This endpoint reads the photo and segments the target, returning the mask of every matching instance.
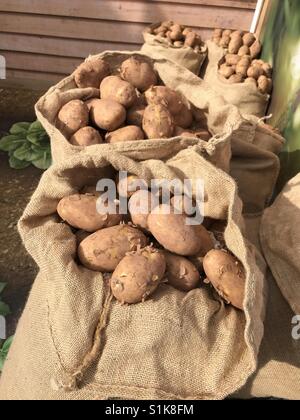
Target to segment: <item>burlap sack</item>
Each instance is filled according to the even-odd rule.
[[[256,369],[257,354],[263,333],[264,299],[264,267],[254,247],[247,244],[242,235],[242,209],[234,180],[211,164],[200,155],[198,147],[183,150],[169,159],[161,156],[141,162],[135,160],[131,151],[119,153],[115,148],[104,148],[100,154],[85,153],[71,157],[68,161],[52,167],[45,173],[20,222],[20,231],[27,249],[39,265],[40,270],[21,321],[0,382],[0,399],[99,399],[116,398],[143,399],[221,399],[239,389]],[[110,296],[102,275],[78,266],[75,259],[76,251],[75,238],[68,226],[58,222],[55,212],[59,198],[78,190],[93,179],[106,176],[110,165],[119,170],[126,170],[148,180],[154,178],[204,179],[211,207],[206,214],[214,217],[217,211],[209,213],[215,206],[220,216],[227,217],[228,221],[225,236],[227,246],[243,262],[247,278],[246,285],[245,314],[226,305],[205,286],[185,294],[163,283],[152,298],[142,304],[123,306],[114,301],[110,302]],[[81,369],[82,360],[93,345],[93,335],[98,322],[101,340],[94,350],[95,361],[87,371]],[[74,387],[75,379],[79,379],[80,388],[69,393],[65,392],[67,385]]]
[[[261,121],[257,117],[249,116],[245,116],[245,122],[240,128],[239,132],[234,133],[232,137],[232,157],[230,171],[231,176],[235,179],[238,185],[239,193],[244,205],[244,214],[260,215],[264,209],[268,206],[272,197],[279,173],[280,169],[280,162],[278,156],[284,145],[284,138]]]
[[[245,386],[232,397],[238,398],[269,397],[283,398],[293,400],[300,399],[300,320],[294,320],[295,315],[299,314],[299,311],[293,312],[291,308],[297,302],[298,290],[288,302],[282,293],[287,295],[285,281],[287,285],[297,284],[299,277],[299,273],[295,276],[277,277],[277,282],[269,270],[267,275],[268,291],[268,297],[264,336],[258,358],[258,368],[256,373],[250,378]],[[292,237],[297,238],[297,231],[295,221],[294,211],[288,211],[295,206],[286,199],[283,213],[276,203],[270,209],[266,210],[263,218],[251,216],[245,218],[247,238],[259,249],[264,241],[264,233],[270,229],[275,223],[282,227],[280,231],[285,231],[286,226],[290,226],[288,238]],[[283,261],[284,255],[291,252],[292,248],[288,239],[280,235],[280,239],[276,234],[278,230],[273,229],[270,244],[276,243],[278,251],[280,246],[280,253],[272,254],[272,270],[274,274],[277,267],[281,272],[283,267],[287,267],[287,259]],[[274,252],[264,245],[265,256],[271,261],[268,255]],[[293,182],[295,192],[299,187]],[[273,218],[269,216],[273,207]],[[288,214],[284,221],[283,214]],[[295,233],[290,233],[294,227]],[[297,210],[299,218],[299,204]],[[286,190],[285,195],[290,194]],[[293,269],[289,267],[291,274]],[[285,213],[287,206],[289,210]],[[279,211],[275,211],[275,206]]]
[[[195,52],[193,48],[189,47],[183,47],[179,48],[169,44],[168,39],[152,34],[150,34],[147,29],[143,32],[144,42],[145,42],[141,49],[141,52],[151,57],[157,58],[158,57],[165,58],[175,63],[180,66],[189,70],[195,74],[198,75],[205,60],[207,56],[207,47],[204,43],[200,52]],[[151,28],[156,29],[160,24],[160,23],[151,25]]]
[[[208,142],[196,139],[190,139],[178,137],[172,139],[146,140],[138,142],[127,142],[126,149],[131,150],[140,149],[141,143],[145,143],[150,152],[149,156],[155,156],[154,151],[161,155],[163,149],[167,155],[172,150],[176,153],[183,145],[188,146],[198,144],[202,147],[208,158],[218,167],[228,172],[231,155],[230,144],[231,134],[243,124],[242,118],[236,107],[226,104],[223,98],[217,96],[207,84],[187,70],[165,59],[157,57],[152,62],[164,84],[182,93],[197,108],[204,109],[208,127],[214,137]],[[85,100],[92,97],[99,96],[99,91],[95,89],[77,89],[74,80],[75,76],[71,75],[50,89],[38,102],[35,107],[37,116],[51,138],[52,153],[54,161],[63,161],[73,155],[85,151],[83,147],[72,146],[55,126],[56,117],[60,109],[64,104],[73,99],[80,99]],[[127,52],[105,52],[99,56],[109,63],[114,70],[118,69],[122,62],[134,54],[149,60],[149,58],[139,53]],[[97,154],[102,146],[89,146],[93,153]]]
[[[217,94],[221,95],[229,103],[237,106],[240,111],[243,115],[253,115],[259,117],[265,116],[268,104],[270,99],[270,95],[261,93],[257,88],[250,84],[240,83],[231,83],[218,73],[219,65],[226,53],[224,49],[218,46],[212,41],[207,41],[208,51],[208,56],[206,64],[202,70],[201,75],[205,81],[210,84]]]

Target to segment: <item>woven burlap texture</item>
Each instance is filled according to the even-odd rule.
[[[258,351],[263,334],[264,302],[264,267],[254,247],[246,242],[242,233],[243,228],[242,207],[233,179],[203,158],[197,147],[193,146],[169,158],[138,161],[131,157],[135,152],[119,153],[113,147],[95,155],[86,150],[84,154],[71,157],[68,161],[53,166],[44,174],[38,187],[19,224],[20,231],[26,247],[39,266],[40,270],[18,328],[0,383],[0,399],[92,399],[96,398],[215,399],[221,399],[241,388],[256,369]],[[154,178],[204,179],[211,206],[206,207],[206,216],[227,218],[228,224],[225,234],[226,245],[243,262],[246,272],[245,314],[225,304],[209,287],[205,286],[185,294],[165,284],[144,304],[124,306],[112,301],[106,326],[102,333],[98,359],[83,377],[79,389],[70,393],[65,392],[63,387],[91,348],[95,329],[101,315],[107,294],[107,286],[101,275],[77,265],[75,237],[68,226],[59,222],[55,212],[59,199],[80,189],[86,184],[108,175],[112,166],[118,170],[126,170],[147,180]]]

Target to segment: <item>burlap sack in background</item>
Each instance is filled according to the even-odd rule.
[[[152,61],[161,79],[165,85],[180,92],[197,108],[204,110],[208,128],[214,137],[207,142],[198,139],[176,138],[155,140],[145,140],[138,142],[127,142],[126,149],[131,150],[139,149],[142,143],[149,143],[149,149],[154,157],[153,151],[164,148],[167,154],[173,149],[174,155],[183,146],[187,147],[198,143],[207,155],[208,159],[220,168],[228,172],[231,155],[230,141],[233,131],[238,130],[243,123],[243,119],[236,107],[227,104],[224,99],[215,94],[207,84],[187,70],[165,59],[157,58]],[[99,96],[99,91],[95,89],[77,89],[73,74],[50,89],[36,104],[36,113],[39,120],[45,128],[51,139],[52,154],[55,162],[63,161],[71,156],[84,150],[85,148],[71,145],[55,126],[57,115],[61,107],[72,99],[80,99],[85,100],[89,98]],[[149,58],[139,53],[127,52],[106,52],[98,56],[109,63],[114,71],[118,69],[122,62],[134,54],[149,60]],[[98,153],[102,145],[89,146],[94,154]]]
[[[207,41],[208,51],[208,56],[206,64],[203,67],[201,74],[202,78],[214,89],[216,93],[222,96],[229,103],[237,106],[240,111],[243,115],[253,115],[259,117],[265,116],[270,97],[270,95],[263,94],[251,84],[239,83],[231,83],[218,73],[219,65],[226,53],[224,49],[218,46],[212,41]]]
[[[264,273],[258,267],[254,248],[244,240],[241,230],[243,224],[241,203],[237,195],[236,185],[230,177],[205,160],[195,146],[184,150],[169,159],[136,161],[130,151],[118,153],[114,147],[102,149],[102,153],[77,155],[58,165],[54,165],[45,173],[20,222],[20,231],[27,249],[41,268],[21,320],[0,381],[0,399],[97,399],[118,398],[141,399],[221,399],[239,389],[256,369],[257,354],[263,333],[264,299]],[[211,205],[206,210],[206,215],[228,218],[225,236],[227,246],[242,262],[246,271],[245,313],[226,305],[205,286],[185,294],[163,283],[152,298],[142,304],[123,306],[114,301],[109,304],[109,295],[101,274],[90,271],[76,264],[76,242],[70,228],[59,222],[55,212],[59,199],[80,189],[87,183],[107,175],[109,164],[119,170],[126,170],[147,180],[154,178],[203,178]],[[66,393],[63,386],[69,383],[70,378],[92,346],[93,334],[99,318],[104,327],[98,359],[82,378],[80,389]]]
[[[261,121],[257,117],[249,116],[245,116],[245,124],[242,125],[239,131],[233,134],[232,141],[232,156],[230,172],[231,176],[235,179],[238,185],[239,193],[244,205],[244,214],[259,215],[269,204],[272,197],[280,169],[280,162],[278,156],[284,145],[284,138]]]
[[[197,75],[198,75],[205,60],[207,56],[207,47],[204,43],[199,53],[195,52],[193,48],[189,47],[183,47],[179,48],[169,44],[168,39],[152,34],[150,34],[147,29],[143,32],[144,42],[145,42],[141,49],[141,52],[151,57],[158,58],[158,57],[165,58],[173,62],[182,67],[187,69]],[[151,28],[156,29],[160,24],[160,23],[151,25]]]
[[[282,192],[277,198],[273,205],[266,210],[263,215],[260,233],[262,247],[265,257],[283,295],[289,303],[292,309],[295,313],[300,315],[300,174],[288,182]]]

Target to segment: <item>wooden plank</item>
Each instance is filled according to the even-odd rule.
[[[107,50],[114,50],[118,49],[123,50],[139,50],[141,45],[139,44],[114,43],[102,41],[75,40],[71,39],[47,37],[31,35],[23,35],[8,33],[0,33],[1,45],[8,51],[13,51],[35,53],[67,57],[84,58],[91,54],[97,54]]]
[[[36,90],[45,90],[62,80],[63,76],[58,74],[50,73],[41,73],[37,72],[11,69],[7,69],[7,80],[0,80],[0,88],[20,88]]]
[[[43,15],[49,15],[108,20],[117,21],[129,21],[137,23],[149,23],[159,21],[170,15],[170,3],[161,2],[118,0],[101,0],[101,2],[96,0],[53,0],[46,2],[43,0],[30,0],[29,4],[21,0],[1,0],[0,7],[0,11],[4,11],[24,13],[33,13]],[[172,19],[187,25],[199,26],[199,20],[205,23],[205,27],[218,27],[222,26],[227,28],[249,30],[253,14],[252,10],[244,9],[230,8],[223,6],[218,7],[209,5],[201,6],[193,4],[179,3],[172,10]],[[116,32],[120,32],[118,27]]]
[[[256,4],[257,0],[240,1],[222,0],[169,0],[149,0],[156,3],[157,2],[178,3],[188,4],[201,5],[220,6],[236,8],[247,9],[255,9]]]
[[[261,11],[256,29],[255,34],[256,32],[256,36],[260,39],[262,34],[262,32],[268,16],[268,12],[270,11],[271,5],[271,0],[264,0],[263,6]]]
[[[115,22],[91,20],[87,19],[79,19],[56,17],[41,16],[20,14],[0,13],[0,31],[3,32],[40,35],[56,37],[80,39],[124,43],[142,44],[143,40],[142,33],[146,25],[139,23],[133,23],[119,22],[117,25]]]
[[[44,72],[60,74],[64,75],[72,73],[75,69],[82,61],[82,59],[63,57],[43,55],[17,52],[13,52],[0,50],[0,54],[4,56],[6,60],[7,68],[19,70],[25,70],[39,72]]]

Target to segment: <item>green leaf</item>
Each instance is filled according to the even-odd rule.
[[[32,123],[24,122],[20,122],[15,124],[11,127],[10,132],[12,134],[23,134],[26,136],[28,130],[31,124]]]
[[[11,168],[16,169],[24,169],[28,167],[32,163],[24,161],[23,161],[16,158],[12,155],[9,160],[9,165],[10,163]]]
[[[9,339],[5,341],[5,342],[0,350],[0,372],[3,370],[4,364],[8,354],[10,348],[14,337],[10,337]]]
[[[31,124],[28,131],[28,134],[46,134],[45,130],[42,125],[37,119],[36,121]]]
[[[52,163],[52,158],[50,153],[44,152],[44,153],[43,157],[37,160],[32,161],[32,164],[39,169],[45,170],[49,168],[50,167]]]
[[[0,296],[1,294],[4,290],[7,284],[8,283],[0,282]]]
[[[14,154],[12,155],[17,159],[23,161],[31,161],[31,151],[32,153],[31,145],[27,143],[26,143],[22,145],[22,146],[15,150]]]
[[[10,135],[3,137],[0,141],[0,150],[8,152],[16,150],[19,147],[26,142],[26,138],[21,138],[21,139],[14,135]]]
[[[47,138],[45,133],[30,133],[32,134],[28,134],[27,137],[28,142],[29,142],[35,145],[40,145],[44,143],[45,144],[49,143],[49,142],[48,138]]]
[[[4,317],[10,314],[10,309],[8,305],[1,301],[0,302],[0,316],[4,316]]]

